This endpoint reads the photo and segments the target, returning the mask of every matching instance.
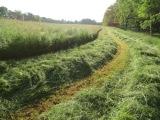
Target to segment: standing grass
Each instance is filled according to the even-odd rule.
[[[54,52],[61,50],[64,50],[68,48],[72,48],[72,47],[81,45],[94,40],[96,39],[100,30],[100,26],[88,26],[70,25],[60,25],[43,23],[29,22],[25,22],[13,20],[0,19],[0,58],[1,60],[12,59],[17,59],[35,56],[36,55],[40,55],[45,53]]]

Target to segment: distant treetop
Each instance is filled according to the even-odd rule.
[[[18,10],[14,11],[8,10],[6,7],[2,6],[0,8],[0,17],[6,18],[9,19],[15,19],[25,21],[33,21],[46,22],[53,23],[68,24],[91,24],[95,25],[100,24],[102,23],[99,23],[94,20],[88,19],[90,18],[83,19],[79,21],[72,21],[62,20],[64,19],[60,20],[55,20],[50,18],[42,17],[38,15],[35,15],[31,13],[23,13],[20,11],[16,11]]]

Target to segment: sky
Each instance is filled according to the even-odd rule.
[[[61,20],[61,19],[74,21],[75,20],[80,20],[84,18],[88,18],[96,20],[97,22],[101,22],[103,18],[104,14],[106,10],[110,5],[114,4],[116,0],[0,0],[0,6],[4,6],[6,7],[10,10],[19,10],[23,13],[31,12],[32,13],[35,15],[39,15],[42,17],[46,17],[51,18],[57,20]]]

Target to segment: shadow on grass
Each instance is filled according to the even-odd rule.
[[[160,33],[156,33],[152,35],[155,37],[160,38]]]

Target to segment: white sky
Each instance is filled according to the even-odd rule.
[[[68,20],[72,20],[72,21],[76,20],[80,20],[84,18],[89,18],[94,19],[99,22],[101,22],[103,18],[105,10],[117,0],[0,0],[0,6],[4,6],[8,8],[10,10],[19,10],[23,12],[23,13],[28,12],[30,12],[36,15],[40,15],[42,17],[47,17],[59,20],[63,19]]]

